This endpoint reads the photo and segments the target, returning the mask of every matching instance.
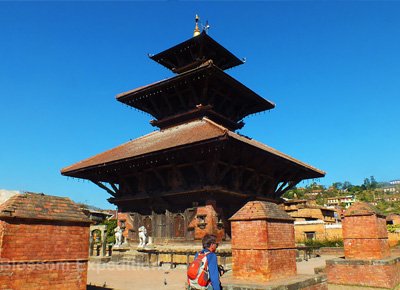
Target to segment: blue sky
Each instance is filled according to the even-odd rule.
[[[155,130],[148,122],[151,117],[115,101],[116,94],[171,76],[171,72],[149,59],[146,53],[157,53],[192,36],[194,15],[198,13],[203,21],[208,20],[211,26],[210,35],[240,58],[246,57],[246,64],[226,71],[262,96],[274,102],[277,106],[274,110],[248,117],[244,128],[240,132],[327,172],[326,177],[317,181],[327,186],[336,181],[349,181],[356,185],[362,183],[364,178],[373,175],[379,182],[400,178],[399,165],[400,124],[399,120],[400,94],[400,2],[360,1],[228,1],[208,2],[204,1],[102,2],[0,2],[0,189],[23,190],[70,197],[76,201],[112,208],[107,202],[108,195],[93,184],[61,176],[59,172],[61,168]]]

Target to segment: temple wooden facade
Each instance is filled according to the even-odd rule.
[[[156,241],[163,238],[188,240],[196,238],[199,234],[192,230],[199,224],[209,224],[204,228],[212,233],[225,228],[224,233],[218,233],[222,237],[229,235],[229,224],[225,221],[249,200],[276,201],[286,191],[305,179],[324,177],[325,173],[263,144],[234,132],[244,125],[243,119],[248,115],[274,108],[274,104],[260,96],[224,72],[224,70],[244,63],[210,37],[205,31],[198,35],[150,58],[171,70],[176,75],[168,79],[117,95],[117,100],[123,103],[149,113],[155,118],[150,124],[161,129],[62,169],[61,174],[89,180],[106,190],[111,196],[109,201],[118,206],[120,212],[130,212],[135,224],[139,225],[146,224]],[[198,214],[199,208],[212,204],[215,212],[212,221],[207,219],[207,213],[203,216]],[[193,226],[193,220],[198,221]]]

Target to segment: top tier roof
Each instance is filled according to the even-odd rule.
[[[191,38],[177,45],[155,55],[150,56],[150,58],[176,73],[181,73],[194,68],[200,65],[205,61],[212,60],[214,64],[222,70],[225,70],[244,63],[243,61],[239,59],[225,48],[213,39],[204,31],[199,35]]]

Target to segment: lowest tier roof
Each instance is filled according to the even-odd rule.
[[[144,157],[151,154],[187,145],[196,144],[212,140],[217,140],[222,137],[226,138],[230,138],[262,150],[267,154],[275,156],[276,158],[284,160],[302,172],[307,172],[307,178],[316,178],[324,176],[324,172],[274,149],[261,143],[233,132],[221,126],[206,118],[203,119],[157,131],[128,142],[117,147],[94,156],[62,169],[61,174],[74,177],[82,177],[82,173],[101,167],[105,167],[119,163],[125,162],[140,157]]]

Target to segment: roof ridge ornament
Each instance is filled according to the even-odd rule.
[[[196,13],[195,20],[195,27],[193,35],[193,37],[199,36],[200,34],[200,30],[198,24],[200,18]]]

